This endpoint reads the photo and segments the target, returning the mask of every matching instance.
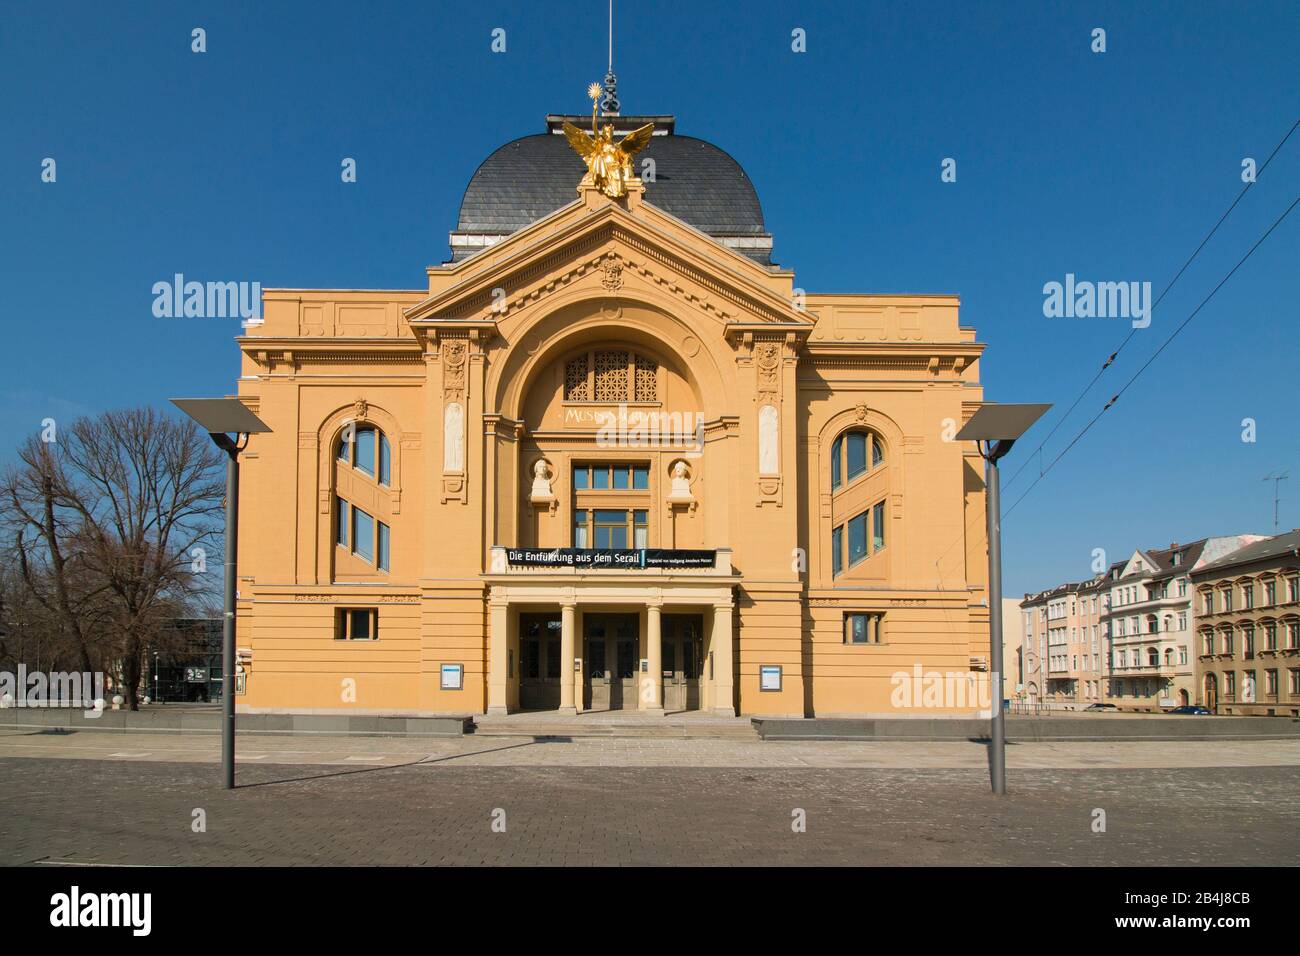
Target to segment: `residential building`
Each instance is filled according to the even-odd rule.
[[[1300,528],[1246,546],[1194,570],[1191,576],[1196,596],[1196,674],[1202,702],[1214,712],[1223,714],[1300,716]]]
[[[1025,669],[1023,697],[1032,702],[1044,702],[1062,709],[1080,709],[1103,699],[1105,691],[1103,679],[1106,655],[1102,624],[1104,590],[1101,576],[1082,582],[1064,584],[1049,590],[1026,596],[1021,603],[1023,628],[1025,632]]]
[[[1260,538],[1256,535],[1234,535],[1204,538],[1185,544],[1173,543],[1166,549],[1136,550],[1126,560],[1110,566],[1104,585],[1108,602],[1102,621],[1109,643],[1109,701],[1126,710],[1154,711],[1195,702],[1198,697],[1195,656],[1192,644],[1194,610],[1190,575],[1199,567],[1224,557]]]

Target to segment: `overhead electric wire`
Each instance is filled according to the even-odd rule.
[[[1299,195],[1292,202],[1232,268],[1201,301],[1196,307],[1122,387],[1084,427],[1034,481],[1002,516],[1007,517],[1015,508],[1070,450],[1101,418],[1169,345],[1194,318],[1296,207],[1300,202]]]
[[[1254,176],[1243,188],[1155,300],[1150,307],[1152,311],[1156,308],[1182,276],[1222,225],[1300,125],[1298,118],[1256,171]],[[1040,454],[1047,443],[1070,416],[1104,373],[1112,364],[1138,331],[1137,327],[1131,327],[1126,337],[1115,350],[1111,352],[1093,377],[1036,448],[1006,482],[1006,486],[1010,487],[1036,455]]]

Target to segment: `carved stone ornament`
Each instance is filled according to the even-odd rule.
[[[754,361],[757,368],[757,389],[760,403],[774,404],[778,401],[779,385],[780,345],[774,342],[760,342],[754,348]]]
[[[623,287],[623,264],[615,259],[606,259],[602,266],[602,286],[609,292],[617,292]]]
[[[451,402],[458,402],[462,400],[465,386],[465,370],[467,354],[467,344],[464,340],[451,339],[443,342],[442,350],[444,401]]]

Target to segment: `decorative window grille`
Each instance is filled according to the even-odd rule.
[[[629,358],[627,350],[610,350],[595,352],[595,400],[602,402],[627,402],[629,392],[628,383],[628,368]]]
[[[564,395],[566,400],[573,401],[589,401],[591,398],[588,387],[588,354],[582,354],[569,361],[566,366]]]

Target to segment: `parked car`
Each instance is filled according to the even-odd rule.
[[[1085,712],[1089,711],[1094,712],[1099,712],[1103,711],[1110,712],[1114,712],[1118,711],[1118,707],[1116,705],[1108,703],[1094,703],[1085,708]]]
[[[1211,715],[1211,711],[1204,707],[1199,705],[1182,705],[1166,711],[1164,713],[1175,715]]]

